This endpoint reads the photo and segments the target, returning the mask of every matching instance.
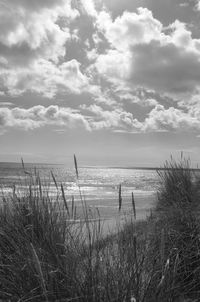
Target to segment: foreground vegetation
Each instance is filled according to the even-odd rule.
[[[200,231],[199,212],[200,193],[198,180],[185,159],[177,163],[172,160],[164,165],[166,169],[159,172],[161,181],[157,199],[157,206],[146,221],[136,222],[134,218],[135,214],[134,198],[132,195],[133,211],[133,218],[123,227],[118,227],[115,234],[103,238],[100,219],[90,220],[92,214],[88,211],[81,193],[83,207],[84,219],[77,224],[73,223],[77,218],[75,203],[66,199],[64,188],[57,183],[53,173],[52,177],[57,191],[57,196],[50,197],[48,191],[42,186],[40,178],[36,171],[32,174],[23,170],[27,175],[27,191],[23,194],[17,194],[14,187],[12,196],[4,196],[0,212],[0,301],[68,301],[99,302],[108,301],[131,302],[200,301]],[[119,190],[119,210],[123,205],[120,185]],[[78,185],[78,170],[75,158],[76,177]]]

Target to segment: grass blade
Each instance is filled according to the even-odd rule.
[[[24,162],[22,157],[21,160],[23,170],[25,170],[25,167]]]
[[[77,180],[79,178],[78,169],[77,161],[76,156],[74,153],[74,162],[76,174]]]
[[[166,230],[162,229],[161,234],[161,244],[160,251],[161,263],[163,270],[164,268],[164,262],[165,258],[164,260],[165,254],[165,231]]]
[[[46,289],[45,282],[43,275],[41,266],[38,256],[34,247],[32,243],[30,243],[32,251],[33,258],[35,263],[35,267],[40,279],[43,291],[44,296],[46,300],[47,301],[48,301],[46,293]]]
[[[51,170],[51,175],[55,185],[55,186],[58,191],[58,186],[56,180],[56,179],[52,171]]]
[[[136,221],[136,212],[135,201],[133,191],[132,193],[132,204],[134,216],[134,217]]]
[[[119,204],[119,213],[121,211],[122,201],[121,188],[121,183],[119,186],[119,200],[118,198]]]
[[[25,165],[22,157],[21,160],[21,161],[24,174],[31,176],[33,175],[29,172],[25,170]]]
[[[73,218],[74,216],[74,196],[72,194],[72,201],[71,214]]]
[[[65,207],[67,211],[68,215],[70,215],[68,206],[65,195],[63,186],[61,183],[61,187],[62,195]]]
[[[40,198],[42,198],[42,186],[40,176],[38,176],[38,182],[39,188]]]

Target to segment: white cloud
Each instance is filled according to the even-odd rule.
[[[197,2],[195,7],[199,12],[200,10],[200,0],[197,0]]]
[[[140,98],[136,96],[132,96],[132,98],[130,94],[131,99],[130,97],[131,103],[135,104],[139,104],[140,106],[147,107],[154,107],[158,105],[158,103],[155,99],[149,98],[140,99]]]
[[[38,93],[49,98],[54,97],[59,90],[60,93],[69,91],[68,92],[72,93],[79,94],[86,91],[93,93],[98,89],[96,86],[91,84],[90,78],[83,74],[80,69],[80,63],[75,59],[68,61],[56,66],[53,62],[41,59],[36,61],[31,67],[27,68],[21,68],[13,70],[8,70],[4,69],[0,70],[0,78],[2,78],[2,84],[7,90],[11,95],[17,95],[22,93],[26,91],[30,91]]]
[[[140,8],[137,13],[125,12],[113,21],[107,12],[100,13],[97,22],[98,30],[104,34],[111,46],[104,53],[99,55],[94,65],[98,73],[111,82],[117,85],[123,82],[125,87],[143,87],[155,90],[161,93],[166,93],[173,96],[191,94],[200,87],[199,79],[200,75],[200,39],[196,39],[192,38],[192,33],[187,29],[185,24],[177,21],[166,28],[158,20],[154,18],[151,12],[145,8]]]
[[[52,105],[48,107],[46,107],[39,105],[27,109],[16,107],[12,108],[0,107],[0,131],[3,135],[7,129],[14,128],[18,128],[24,130],[31,130],[49,125],[60,126],[62,131],[66,128],[74,128],[81,127],[88,131],[110,130],[116,132],[138,132],[142,133],[146,132],[169,131],[192,131],[196,132],[200,130],[200,105],[198,111],[191,109],[186,112],[182,110],[171,107],[166,109],[161,105],[157,104],[154,109],[151,110],[146,118],[142,121],[140,121],[134,117],[132,113],[126,111],[121,108],[117,108],[113,110],[103,110],[103,108],[97,105],[91,105],[88,107],[82,104],[81,108],[82,112],[68,108],[60,107]],[[83,112],[87,112],[87,114],[83,114]]]
[[[125,11],[122,16],[117,17],[113,23],[109,14],[105,12],[100,13],[97,23],[100,29],[105,35],[108,40],[116,49],[120,50],[129,49],[130,47],[140,43],[148,43],[154,39],[160,39],[162,35],[162,31],[163,27],[160,21],[156,20],[153,16],[151,11],[146,8],[139,8],[138,13],[130,12]]]
[[[155,107],[151,110],[146,118],[142,121],[140,121],[136,118],[134,118],[133,114],[124,110],[121,108],[117,108],[113,110],[103,110],[101,106],[96,105],[92,105],[88,107],[84,105],[80,108],[90,113],[89,123],[92,130],[101,130],[105,129],[110,130],[116,132],[127,132],[131,133],[160,132],[164,131],[167,132],[174,132],[189,131],[198,132],[200,129],[200,105],[198,111],[192,109],[185,111],[171,107],[167,109],[157,103]]]
[[[192,112],[185,112],[179,109],[173,108],[175,107],[170,107],[169,109],[165,109],[163,105],[157,105],[149,114],[147,118],[145,120],[143,125],[142,130],[146,132],[151,131],[191,131],[191,130],[195,131],[199,131],[200,129],[200,114],[199,116],[195,116],[190,113]]]
[[[10,64],[19,65],[25,65],[35,59],[42,56],[43,58],[50,59],[57,62],[60,56],[65,56],[65,43],[70,37],[68,28],[58,21],[64,16],[66,21],[76,17],[77,13],[71,9],[69,1],[65,2],[60,0],[54,1],[35,1],[31,0],[27,2],[22,0],[14,1],[8,0],[6,3],[0,2],[0,26],[1,30],[0,35],[0,53],[5,60]]]
[[[122,89],[116,89],[116,93],[120,99],[120,100],[125,101],[123,100],[128,101],[133,104],[137,104],[143,107],[154,107],[159,104],[157,100],[155,98],[148,96],[149,91],[140,90],[142,89],[133,91],[130,89],[126,89],[122,87],[120,88]],[[152,92],[153,95],[156,93]]]
[[[94,2],[92,1],[94,0],[80,0],[81,3],[86,13],[91,16],[96,17],[97,17],[97,13]]]
[[[97,87],[92,85],[89,77],[84,74],[80,67],[80,63],[75,59],[68,61],[65,60],[66,50],[66,42],[77,37],[75,29],[70,32],[70,22],[79,16],[78,10],[71,8],[71,0],[40,0],[32,0],[28,1],[22,0],[13,1],[9,0],[0,4],[0,93],[7,92],[12,95],[20,94],[28,90],[39,93],[47,97],[53,97],[59,92],[63,92],[78,93],[86,91],[96,93]],[[89,14],[94,14],[95,8],[91,2],[82,1],[85,8]]]
[[[132,59],[132,56],[130,52],[120,52],[116,50],[111,49],[106,52],[106,54],[99,55],[96,61],[95,66],[100,74],[107,78],[107,79],[111,79],[113,81],[129,80],[131,76],[131,67],[130,63]]]
[[[124,129],[127,131],[134,130],[132,129],[138,130],[141,128],[141,124],[138,120],[133,118],[133,115],[129,112],[123,111],[122,109],[118,109],[107,111],[109,110],[103,110],[100,106],[96,105],[92,105],[84,108],[87,110],[91,113],[93,114],[93,116],[90,120],[90,125],[93,130],[109,129],[111,130],[120,129]]]
[[[180,107],[181,107],[185,110],[194,118],[198,119],[200,122],[200,94],[197,94],[193,96],[189,101],[188,103],[188,101],[184,101],[179,103]]]
[[[39,105],[28,109],[20,108],[16,107],[11,109],[5,107],[0,109],[0,127],[1,131],[11,128],[18,128],[26,130],[35,129],[47,125],[53,125],[66,127],[70,128],[77,127],[83,127],[88,130],[90,130],[90,127],[86,119],[78,112],[71,110],[73,109],[54,106],[52,105],[48,107],[43,106]]]

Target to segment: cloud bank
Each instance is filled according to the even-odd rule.
[[[90,130],[90,127],[87,121],[79,112],[73,111],[69,108],[64,108],[53,105],[46,107],[40,105],[25,109],[16,107],[11,109],[7,108],[0,108],[0,128],[6,130],[6,129],[15,128],[23,129],[27,130],[31,130],[42,127],[47,125],[62,126],[70,128],[79,127],[83,127],[88,130]]]

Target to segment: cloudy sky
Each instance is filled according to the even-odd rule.
[[[200,161],[200,2],[196,0],[41,0],[0,0],[0,161],[19,161],[22,156],[26,162],[71,162],[73,153],[76,153],[80,163],[84,165],[122,165],[153,166],[161,165],[172,153],[175,157],[182,151],[196,163]]]

